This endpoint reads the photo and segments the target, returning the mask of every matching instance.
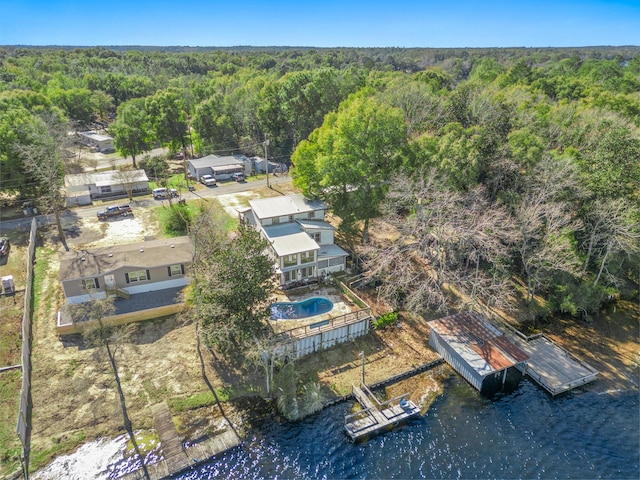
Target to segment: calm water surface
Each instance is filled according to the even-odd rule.
[[[453,377],[447,385],[445,393],[432,407],[425,417],[362,444],[350,444],[343,432],[343,418],[351,406],[350,402],[330,408],[298,424],[266,423],[241,446],[215,460],[179,477],[183,480],[219,478],[247,479],[272,478],[286,479],[435,478],[557,478],[584,479],[601,478],[638,479],[640,475],[640,409],[638,391],[630,391],[608,394],[580,390],[554,399],[528,381],[523,381],[516,391],[490,400],[482,397],[460,377]]]

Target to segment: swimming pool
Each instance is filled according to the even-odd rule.
[[[278,302],[271,305],[271,319],[274,320],[280,319],[284,320],[291,319],[298,319],[305,318],[326,313],[333,309],[333,302],[327,298],[321,297],[313,297],[297,302]]]

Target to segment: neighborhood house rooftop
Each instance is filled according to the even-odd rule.
[[[80,135],[98,142],[112,140],[112,137],[107,135],[98,134],[92,131],[88,131],[86,132],[80,132]]]
[[[176,237],[169,239],[161,239],[131,244],[117,245],[86,250],[77,250],[64,253],[61,257],[59,277],[61,281],[84,278],[106,274],[116,269],[126,266],[145,268],[188,262],[192,259],[191,243],[189,237]]]
[[[65,176],[65,187],[80,187],[88,185],[104,186],[128,183],[148,182],[148,178],[144,170],[135,170],[129,171],[124,175],[119,174],[119,171],[112,171],[88,173],[72,174]]]
[[[252,200],[249,203],[255,216],[260,219],[291,215],[326,209],[326,205],[323,202],[306,199],[302,194],[297,195],[293,195],[273,197],[264,199]]]
[[[215,169],[215,167],[227,167],[236,166],[239,168],[243,167],[242,163],[243,159],[242,157],[230,156],[224,156],[208,155],[202,158],[192,159],[188,162],[195,168],[200,168],[211,167]],[[236,164],[238,165],[231,165]]]

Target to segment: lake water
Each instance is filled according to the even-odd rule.
[[[640,475],[640,405],[637,391],[598,394],[588,389],[553,398],[527,380],[521,382],[516,391],[490,400],[482,397],[460,377],[454,376],[448,383],[444,394],[421,419],[362,444],[350,444],[343,432],[343,418],[351,406],[350,402],[326,409],[300,423],[293,424],[265,423],[240,447],[209,463],[179,477],[183,480],[217,478],[278,479],[373,478],[541,478],[580,479],[603,478],[637,479]]]
[[[513,391],[490,400],[481,396],[459,376],[453,374],[445,387],[445,394],[436,401],[426,415],[405,426],[361,444],[351,444],[343,432],[343,419],[351,407],[352,401],[329,408],[299,423],[265,422],[239,447],[214,460],[178,477],[182,480],[222,478],[229,479],[379,479],[448,478],[633,479],[640,479],[640,406],[638,390],[599,394],[587,388],[553,398],[526,379]],[[121,438],[106,442],[93,442],[84,446],[74,455],[62,457],[33,477],[41,479],[104,479],[114,474],[113,467],[127,439]]]

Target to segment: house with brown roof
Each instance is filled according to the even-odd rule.
[[[137,294],[184,288],[190,281],[189,273],[192,261],[192,245],[188,236],[155,240],[138,243],[69,251],[61,255],[59,277],[67,303],[80,303],[95,299],[104,298],[108,295],[119,298],[128,299]],[[150,306],[143,301],[138,301],[137,305],[143,309]]]

